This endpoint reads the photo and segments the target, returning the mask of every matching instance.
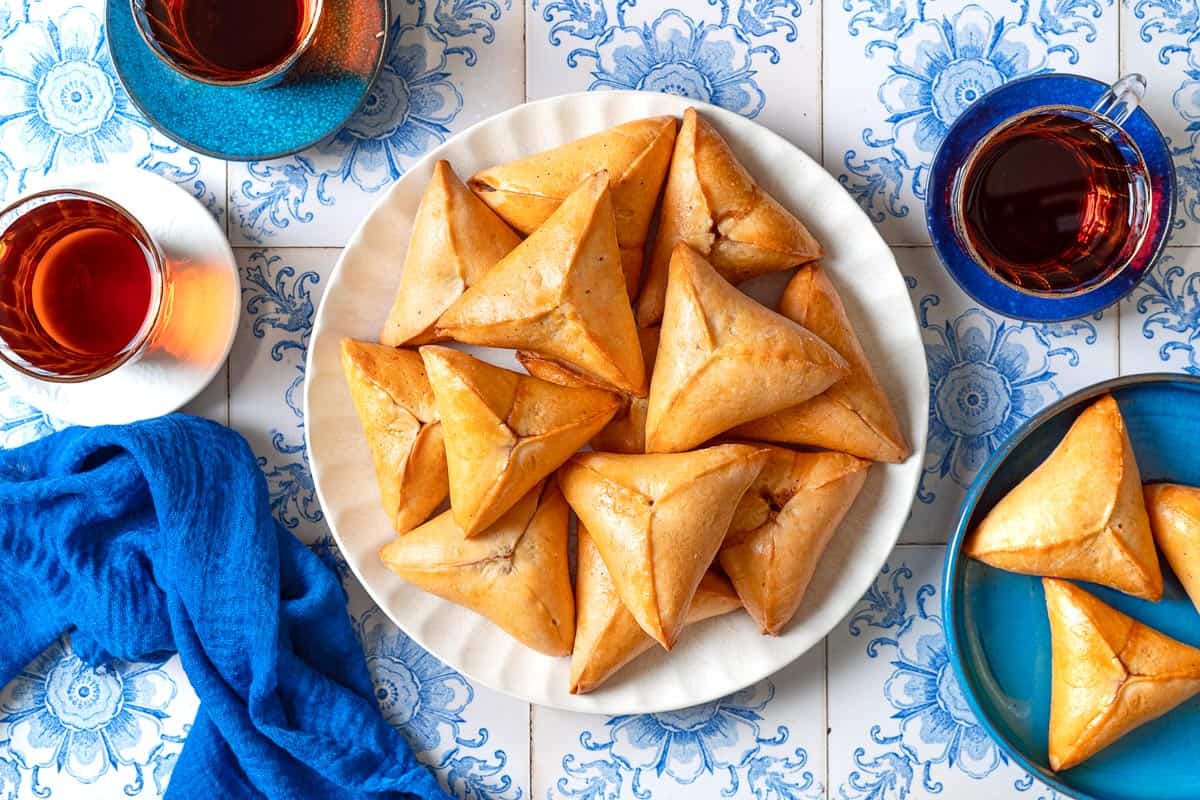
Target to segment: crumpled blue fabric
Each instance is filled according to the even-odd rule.
[[[245,440],[228,428],[192,416],[178,414],[130,425],[68,429],[14,450],[0,451],[0,665],[0,682],[5,683],[68,629],[78,653],[93,664],[115,657],[136,661],[160,659],[175,651],[200,700],[199,712],[174,769],[166,795],[169,800],[228,798],[301,799],[447,798],[433,775],[416,760],[404,738],[383,719],[375,703],[363,655],[348,618],[345,594],[335,574],[272,517],[263,476]]]

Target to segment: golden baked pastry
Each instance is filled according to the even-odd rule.
[[[1153,537],[1159,549],[1180,581],[1193,604],[1200,610],[1200,489],[1176,484],[1152,484],[1144,487],[1144,496]]]
[[[722,568],[730,578],[743,604],[765,634],[777,636],[798,610],[825,548],[861,490],[872,463],[844,453],[824,452],[803,453],[771,446],[765,465],[740,502],[717,558]]]
[[[610,391],[583,387],[565,387],[497,367],[450,348],[432,345],[420,348],[444,430],[452,512],[457,523],[469,537],[481,533],[539,482],[562,464],[610,420],[621,401]]]
[[[1052,681],[1049,735],[1049,759],[1052,770],[1066,770],[1080,763],[1139,726],[1160,717],[1200,692],[1200,650],[1175,640],[1123,614],[1070,582],[1046,578],[1043,582],[1052,643]]]
[[[554,480],[539,484],[482,534],[468,538],[455,522],[452,513],[447,511],[381,549],[382,562],[400,577],[426,591],[483,615],[528,647],[551,656],[566,656],[572,651],[575,623],[574,601],[568,568],[568,508]]]
[[[468,180],[471,188],[502,217],[523,233],[530,234],[551,215],[584,178],[599,171],[607,171],[610,176],[620,253],[629,296],[636,296],[641,277],[644,245],[674,146],[677,122],[673,116],[660,116],[632,121],[538,154],[483,170]]]
[[[558,473],[563,493],[596,544],[623,601],[642,629],[668,650],[675,644],[700,580],[713,561],[740,498],[761,469],[767,454],[759,448],[746,445],[722,445],[693,452],[667,455],[640,455],[591,452],[575,455]]]
[[[561,205],[548,220],[455,302],[439,321],[436,331],[461,342],[527,350],[568,364],[607,385],[644,397],[647,385],[644,364],[619,262],[614,213],[606,173],[599,173],[586,179]]]
[[[593,449],[604,452],[631,453],[645,453],[645,421],[648,402],[646,398],[625,394],[623,404],[610,423],[593,438],[590,444]],[[517,359],[532,375],[562,385],[602,385],[561,364],[527,352],[518,352]],[[638,334],[647,370],[653,371],[659,340],[660,328],[638,328]]]
[[[740,426],[730,433],[735,437],[813,446],[848,453],[875,461],[897,463],[903,462],[911,452],[896,416],[849,321],[842,300],[820,263],[801,268],[786,287],[779,305],[779,313],[803,326],[834,348],[849,364],[849,374],[819,395],[805,402]]]
[[[1154,602],[1162,597],[1163,581],[1143,499],[1139,472],[1120,410],[1112,395],[1105,395],[1083,411],[1048,458],[998,503],[967,538],[964,553],[997,568],[1026,574],[1083,580],[1107,586]]]
[[[644,327],[657,323],[663,315],[670,262],[676,245],[682,241],[705,256],[722,276],[734,283],[765,273],[782,270],[818,259],[823,251],[803,224],[757,184],[737,159],[723,137],[694,109],[689,108],[685,113],[669,171],[658,228],[637,308],[637,322]]]
[[[794,405],[815,396],[848,374],[845,360],[823,341],[800,325],[764,307],[721,278],[702,256],[680,243],[671,262],[667,301],[646,416],[646,449],[650,452],[675,452],[690,449],[735,426]]]
[[[386,345],[421,344],[435,340],[432,330],[438,318],[472,284],[518,245],[520,237],[462,183],[446,160],[437,162],[416,214],[396,298],[380,335],[380,341]]]
[[[344,338],[340,344],[341,359],[354,405],[368,442],[385,511],[397,533],[404,533],[427,519],[448,494],[447,466],[442,429],[432,391],[420,356],[415,352]]]
[[[572,694],[585,693],[597,688],[622,667],[653,647],[655,643],[641,628],[625,606],[599,552],[584,526],[578,528],[576,572],[576,628],[575,645],[571,656],[569,689]],[[711,568],[702,577],[687,614],[685,625],[730,612],[740,607],[741,603],[729,580]]]

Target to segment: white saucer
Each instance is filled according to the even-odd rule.
[[[0,362],[0,374],[26,402],[51,416],[76,425],[122,424],[170,413],[188,403],[214,378],[226,359],[235,338],[240,310],[240,285],[235,257],[222,229],[202,204],[174,183],[146,171],[131,168],[95,167],[56,175],[34,190],[75,187],[108,197],[131,212],[155,239],[169,263],[173,295],[171,314],[166,325],[148,351],[140,359],[99,378],[83,383],[55,383],[32,378]]]

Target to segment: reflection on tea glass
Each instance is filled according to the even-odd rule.
[[[136,358],[146,349],[163,319],[166,266],[161,252],[141,224],[120,206],[98,195],[76,190],[55,190],[32,195],[0,212],[0,359],[26,374],[51,381],[76,382],[101,376]]]
[[[210,84],[233,86],[267,82],[281,77],[292,67],[314,38],[323,0],[131,0],[132,11],[142,37],[160,58],[184,76]]]
[[[1137,105],[1126,101],[1121,115],[1103,107],[1110,93],[1095,110],[1068,106],[1049,106],[1032,109],[998,126],[976,145],[955,178],[952,201],[957,235],[976,261],[1011,286],[1034,294],[1069,295],[1096,288],[1118,274],[1134,255],[1148,230],[1150,181],[1140,151],[1119,126]]]

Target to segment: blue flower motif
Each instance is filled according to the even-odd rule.
[[[6,758],[0,758],[0,800],[16,800],[20,791],[21,775],[16,763]]]
[[[965,109],[987,92],[1014,78],[1044,71],[1048,48],[1031,26],[996,19],[979,5],[968,5],[950,18],[914,21],[896,37],[891,74],[879,89],[879,97],[889,114],[886,121],[892,125],[893,149],[908,168],[927,165],[950,126]]]
[[[117,661],[96,668],[81,661],[64,638],[41,654],[6,687],[0,706],[0,723],[8,725],[9,749],[24,769],[33,769],[35,784],[38,770],[52,765],[84,783],[93,783],[113,768],[133,765],[141,775],[141,767],[149,763],[164,741],[159,723],[176,692],[175,682],[158,665]]]
[[[974,307],[941,326],[929,323],[928,312],[939,303],[937,296],[924,297],[920,305],[921,326],[926,335],[926,353],[930,378],[930,419],[926,465],[917,497],[925,504],[935,499],[925,480],[948,478],[966,488],[986,461],[1012,432],[1051,400],[1063,395],[1054,381],[1051,358],[1062,357],[1072,366],[1079,362],[1078,352],[1071,348],[1050,348],[1049,338],[1085,334],[1085,343],[1094,343],[1097,334],[1091,322],[1079,321],[1068,326],[1038,325],[1000,321]]]
[[[896,711],[892,718],[899,719],[903,746],[911,752],[916,760],[927,763],[946,763],[975,778],[985,777],[1000,765],[1003,756],[995,743],[977,722],[967,703],[949,662],[944,634],[939,617],[919,613],[909,618],[894,640],[897,654],[892,663],[895,670],[884,686],[885,695]]]
[[[594,53],[596,64],[592,74],[595,80],[589,88],[635,89],[668,93],[718,105],[750,117],[756,116],[765,104],[765,95],[753,80],[752,57],[756,50],[742,31],[730,25],[697,24],[679,10],[668,10],[651,24],[638,27],[612,27],[597,41]]]
[[[414,643],[386,619],[378,609],[372,608],[357,623],[379,706],[385,718],[402,731],[417,751],[428,752],[442,745],[444,741],[478,747],[482,741],[461,736],[459,728],[465,723],[462,713],[473,700],[474,689],[459,673],[447,667]]]
[[[14,448],[43,437],[63,428],[65,424],[28,405],[4,379],[0,377],[0,448]]]
[[[769,682],[734,693],[715,701],[680,710],[646,715],[620,715],[607,720],[608,738],[597,742],[590,731],[583,731],[579,741],[585,750],[604,753],[604,759],[577,764],[573,753],[563,757],[564,778],[559,779],[556,786],[561,796],[577,798],[618,797],[627,777],[634,797],[649,798],[655,791],[644,784],[648,781],[669,791],[670,785],[690,785],[705,775],[725,775],[726,786],[721,790],[722,796],[735,796],[744,781],[756,797],[801,798],[811,791],[818,796],[822,793],[811,772],[804,771],[808,754],[801,748],[788,755],[772,750],[788,741],[788,729],[781,725],[772,737],[761,732],[762,712],[774,696],[774,688]]]
[[[0,43],[0,153],[18,172],[48,173],[58,168],[111,161],[140,164],[151,152],[150,125],[135,112],[126,93],[116,77],[100,20],[85,7],[72,7],[56,20],[17,23]]]
[[[430,26],[401,25],[393,23],[391,44],[379,77],[360,109],[335,136],[322,147],[322,151],[338,153],[343,158],[338,174],[367,191],[376,191],[401,176],[404,171],[402,161],[415,159],[447,138],[450,123],[463,108],[463,96],[448,79],[447,61],[448,49],[446,38]]]
[[[1200,356],[1195,348],[1200,335],[1200,272],[1189,273],[1170,256],[1165,256],[1135,289],[1136,307],[1138,313],[1147,315],[1142,324],[1142,335],[1149,340],[1161,334],[1169,338],[1160,347],[1158,352],[1160,360],[1167,363],[1177,352],[1187,359],[1182,366],[1183,371],[1193,375],[1200,375]]]

